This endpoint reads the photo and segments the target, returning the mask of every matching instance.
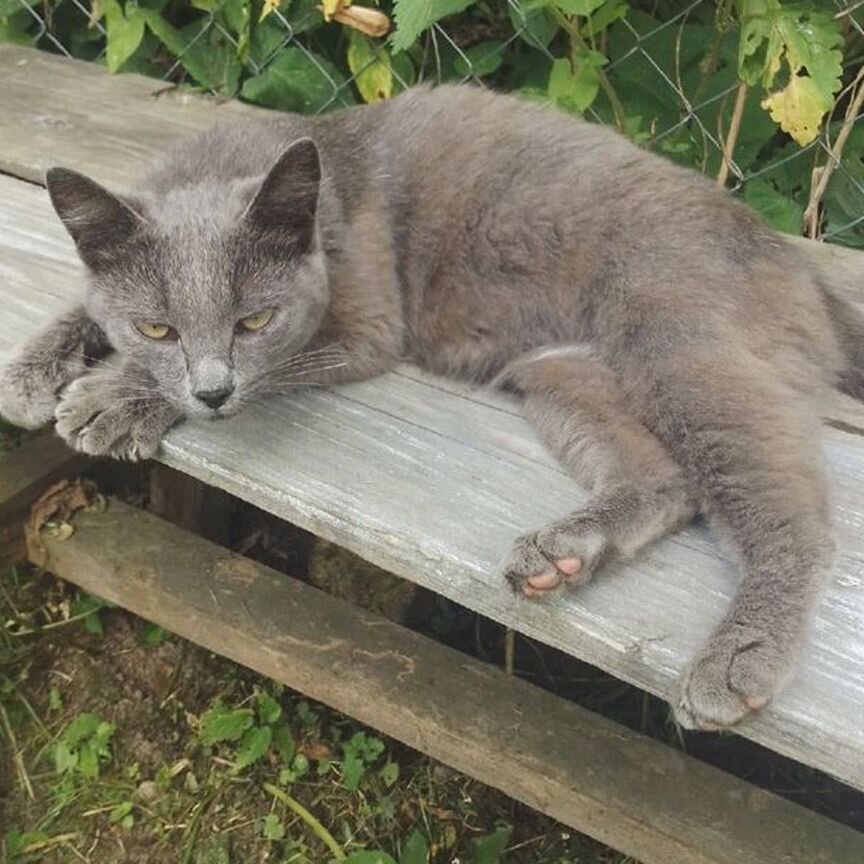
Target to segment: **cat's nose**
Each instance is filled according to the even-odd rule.
[[[234,387],[230,385],[215,389],[196,391],[194,394],[196,398],[212,409],[217,409],[223,405],[234,391]]]

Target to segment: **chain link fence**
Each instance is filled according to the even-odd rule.
[[[864,249],[864,110],[852,111],[864,61],[864,1],[821,0],[844,34],[844,88],[819,136],[802,147],[780,131],[760,103],[763,94],[740,84],[735,59],[739,39],[729,0],[649,0],[607,0],[603,7],[611,18],[596,38],[577,32],[559,12],[554,15],[535,0],[489,0],[426,27],[407,51],[395,52],[387,41],[368,39],[335,22],[326,23],[316,0],[184,0],[93,0],[0,0],[0,36],[62,54],[112,65],[111,43],[140,39],[121,68],[268,106],[315,113],[368,101],[377,79],[385,97],[420,81],[465,81],[547,99],[553,90],[551,76],[562,59],[569,60],[569,82],[595,99],[580,107],[590,120],[616,125],[637,142],[713,176],[745,198],[778,228]],[[595,69],[580,83],[580,69]],[[147,13],[140,23],[130,9]],[[843,136],[842,157],[837,159],[839,136]],[[391,4],[384,2],[381,11],[391,13]]]

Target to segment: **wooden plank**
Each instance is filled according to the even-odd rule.
[[[105,513],[82,513],[75,517],[75,534],[65,542],[46,537],[49,570],[93,593],[344,712],[649,864],[777,864],[859,864],[864,857],[864,835],[741,781],[498,670],[226,550],[137,509],[112,501]]]
[[[188,90],[178,90],[160,81],[137,75],[110,75],[100,66],[9,44],[0,45],[0,171],[35,182],[43,183],[45,171],[56,164],[83,171],[117,191],[127,191],[145,166],[174,141],[214,123],[217,119],[248,116],[252,110],[236,103],[191,94]]]
[[[525,604],[506,591],[497,573],[499,561],[515,535],[577,506],[586,497],[538,443],[513,402],[490,392],[471,390],[407,368],[398,373],[331,391],[308,392],[268,402],[220,424],[185,424],[169,434],[161,461],[346,547],[385,568],[668,699],[685,662],[721,615],[735,588],[734,571],[704,532],[693,528],[656,545],[632,562],[611,567],[589,587],[542,604]],[[762,716],[740,728],[743,735],[864,789],[864,642],[864,453],[858,436],[829,429],[827,451],[836,482],[835,509],[840,535],[838,572],[817,619],[812,648],[797,682]],[[0,177],[0,293],[4,315],[0,320],[0,355],[49,316],[63,290],[74,296],[80,289],[80,270],[61,226],[51,219],[45,194],[37,187]]]
[[[24,514],[31,503],[52,484],[63,478],[74,475],[88,461],[87,457],[70,450],[60,439],[48,433],[43,433],[27,441],[1,461],[0,482],[0,522],[7,522]]]

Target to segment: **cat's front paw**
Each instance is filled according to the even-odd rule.
[[[581,519],[578,513],[573,516],[522,536],[515,543],[504,565],[504,576],[515,591],[533,599],[555,590],[562,585],[581,585],[588,581],[608,550],[610,544],[603,531],[591,520]]]
[[[685,728],[715,731],[731,727],[763,708],[779,693],[794,671],[796,654],[769,634],[745,627],[728,627],[716,632],[685,671],[674,711],[678,723]]]
[[[43,360],[23,357],[12,360],[0,370],[0,415],[8,422],[21,428],[34,429],[43,426],[52,420],[59,401],[59,393],[68,383],[87,372],[83,357],[52,358]]]
[[[55,412],[57,433],[74,449],[92,456],[106,456],[117,459],[133,461],[150,458],[155,454],[164,435],[181,416],[155,389],[151,392],[140,384],[128,379],[123,370],[109,368],[89,373],[75,380],[64,392]]]

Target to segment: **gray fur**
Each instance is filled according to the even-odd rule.
[[[728,727],[766,704],[791,676],[832,561],[833,543],[820,453],[817,400],[831,384],[864,396],[864,325],[852,310],[820,287],[803,261],[753,214],[702,178],[638,149],[611,131],[525,102],[467,87],[417,88],[386,104],[315,118],[288,116],[217,128],[181,146],[142,181],[133,199],[123,203],[78,174],[56,170],[48,175],[52,198],[91,272],[86,321],[76,312],[25,347],[0,378],[0,411],[25,426],[43,422],[56,402],[57,430],[71,445],[90,453],[135,458],[151,455],[164,431],[183,415],[215,416],[233,413],[251,400],[304,383],[326,384],[376,375],[405,358],[440,374],[510,387],[523,395],[526,415],[561,461],[596,493],[592,505],[517,541],[504,569],[511,585],[531,598],[587,580],[612,555],[629,555],[701,512],[729,539],[741,562],[742,586],[726,617],[685,673],[675,711],[684,726]],[[86,368],[94,331],[123,358],[118,366]],[[153,342],[135,331],[132,320],[170,324],[180,340]],[[239,333],[237,321],[265,309],[276,310],[272,322],[258,333]],[[223,407],[211,410],[194,393],[234,387]]]

